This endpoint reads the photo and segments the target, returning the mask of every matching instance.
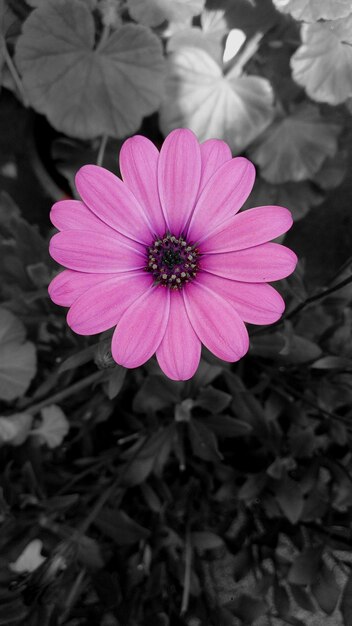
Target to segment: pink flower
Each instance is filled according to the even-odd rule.
[[[278,320],[284,311],[284,303],[279,293],[266,283],[286,277],[295,270],[297,256],[286,247],[269,241],[287,231],[293,223],[288,209],[276,206],[259,207],[238,213],[251,192],[255,177],[255,169],[251,162],[241,157],[232,158],[228,144],[218,140],[209,140],[200,145],[191,130],[180,129],[169,133],[159,153],[152,142],[142,136],[135,136],[124,142],[120,155],[120,165],[123,181],[102,167],[87,164],[77,172],[76,185],[82,201],[66,200],[55,203],[50,214],[52,222],[61,232],[51,237],[50,255],[67,269],[54,278],[49,287],[50,298],[57,304],[70,307],[66,321],[76,333],[84,335],[99,333],[116,326],[112,340],[112,355],[117,363],[129,368],[144,364],[155,352],[160,367],[167,376],[176,380],[188,380],[197,370],[202,344],[223,361],[236,362],[247,353],[249,345],[248,333],[244,323],[269,324]]]

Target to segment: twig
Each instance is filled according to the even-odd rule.
[[[191,581],[192,550],[191,540],[190,525],[188,520],[186,529],[185,546],[185,565],[184,582],[182,599],[180,613],[181,616],[185,615],[188,609]]]
[[[5,62],[10,72],[15,84],[18,91],[23,104],[26,108],[29,105],[27,96],[21,79],[19,75],[11,57],[8,51],[5,40],[3,38],[2,44],[2,48]]]

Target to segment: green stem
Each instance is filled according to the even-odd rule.
[[[180,614],[182,617],[187,612],[188,608],[190,592],[191,582],[192,551],[190,525],[189,520],[187,523],[185,543],[185,564],[184,583]]]

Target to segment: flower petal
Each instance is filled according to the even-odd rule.
[[[140,204],[146,211],[155,234],[160,237],[166,232],[166,225],[161,206],[158,192],[157,173],[159,152],[153,143],[148,139],[140,135],[136,135],[126,140],[121,148],[119,160],[121,173],[124,181],[137,199]]]
[[[247,329],[240,317],[232,305],[228,302],[219,294],[198,282],[195,281],[184,289],[184,297],[187,311],[189,318],[196,333],[203,344],[216,356],[225,361],[233,362],[238,360],[245,355],[249,347],[249,341]]]
[[[194,208],[199,188],[201,172],[201,160],[200,147],[196,138],[192,131],[185,129],[178,129],[171,132],[166,138],[161,148],[158,166],[158,178],[159,196],[169,231],[174,235],[178,236],[183,232]]]
[[[110,273],[126,271],[143,268],[145,264],[145,250],[135,242],[128,246],[120,241],[102,234],[89,231],[84,231],[72,230],[59,232],[51,238],[49,251],[53,259],[62,265],[70,269],[84,272],[101,273]]]
[[[226,300],[231,303],[238,313],[242,320],[248,323],[262,325],[271,324],[277,321],[283,314],[285,307],[285,303],[280,294],[270,285],[263,283],[247,283],[230,280],[205,272],[200,272],[197,278],[197,282],[212,289],[215,292],[219,294]]]
[[[112,342],[112,353],[113,357],[117,363],[129,368],[134,368],[139,366],[146,362],[157,350],[163,338],[167,324],[169,315],[169,310],[170,294],[169,290],[161,287],[152,286],[133,303],[125,312],[122,316],[113,335]]]
[[[210,253],[229,252],[253,247],[269,241],[288,231],[293,223],[291,213],[285,208],[277,206],[264,206],[247,210],[234,216],[227,221],[202,241],[201,248],[202,253],[206,252]]]
[[[77,172],[75,180],[77,189],[85,204],[104,222],[125,236],[145,244],[150,244],[153,230],[143,209],[127,185],[111,172],[102,167],[94,165],[85,165]]]
[[[297,263],[297,258],[294,252],[284,246],[274,243],[266,243],[255,247],[233,252],[214,254],[205,254],[201,259],[201,265],[202,269],[222,277],[243,282],[269,282],[278,280],[286,277],[294,271]]]
[[[255,180],[255,169],[252,163],[243,157],[237,157],[225,163],[216,171],[205,186],[198,200],[192,216],[188,230],[188,239],[193,242],[200,242],[203,238],[214,230],[217,226],[236,213],[242,206],[250,194]]]
[[[223,164],[232,159],[232,154],[230,148],[224,141],[216,139],[208,139],[200,145],[202,166],[201,171],[201,180],[198,195],[199,196],[205,185],[213,175]]]
[[[86,291],[97,284],[102,282],[110,278],[111,274],[101,274],[87,273],[70,270],[64,270],[54,277],[48,287],[48,291],[51,299],[55,304],[68,307],[72,305],[74,301]]]
[[[167,376],[174,380],[188,380],[193,376],[197,369],[199,364],[201,352],[201,343],[194,330],[191,324],[186,311],[182,294],[177,291],[170,292],[170,311],[168,323],[163,340],[157,350],[156,355],[160,367]]]
[[[82,335],[88,335],[100,333],[111,328],[116,325],[127,308],[144,292],[151,286],[152,277],[146,273],[131,273],[116,275],[93,286],[84,293],[74,302],[69,311],[67,317],[67,322],[73,331]]]
[[[52,224],[59,230],[90,230],[111,236],[123,237],[119,233],[100,220],[85,204],[80,201],[74,200],[63,200],[55,203],[51,208],[50,217]]]

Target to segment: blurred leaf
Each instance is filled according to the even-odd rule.
[[[330,614],[334,612],[340,595],[340,588],[332,571],[323,563],[317,579],[313,584],[311,588],[313,594],[320,607],[325,613]]]
[[[269,82],[264,77],[239,75],[235,67],[224,76],[221,68],[209,54],[202,49],[186,47],[177,50],[168,57],[168,76],[166,82],[166,95],[160,111],[160,121],[162,132],[166,134],[175,128],[188,127],[195,132],[200,141],[215,137],[225,140],[235,153],[241,151],[267,127],[273,117],[273,93]]]
[[[118,511],[106,508],[100,512],[94,523],[107,537],[109,537],[119,546],[131,545],[149,537],[150,531],[138,524],[123,511]]]
[[[221,373],[224,369],[222,367],[217,365],[213,365],[209,363],[203,359],[200,360],[199,366],[194,376],[190,381],[190,385],[196,389],[200,387],[206,386],[213,382]]]
[[[169,54],[182,49],[190,47],[200,48],[210,55],[217,63],[221,63],[222,58],[223,46],[221,40],[224,34],[215,33],[213,34],[204,32],[200,27],[190,27],[174,32],[167,42],[167,51]]]
[[[36,373],[36,352],[34,344],[30,342],[24,342],[26,332],[22,323],[9,311],[0,307],[0,398],[7,401],[11,401],[19,397],[25,393],[28,388],[31,381]]]
[[[170,454],[172,448],[175,430],[175,424],[171,423],[168,427],[160,429],[146,438],[142,444],[140,440],[133,446],[121,454],[121,457],[131,464],[124,470],[123,480],[123,484],[129,486],[134,486],[143,483],[144,481],[153,470],[156,475],[161,475],[164,466]],[[139,447],[140,451],[136,454]]]
[[[120,392],[123,386],[127,373],[127,369],[121,366],[117,366],[112,369],[108,374],[108,378],[104,383],[104,388],[106,391],[107,395],[110,400],[114,399]]]
[[[65,359],[60,365],[58,369],[58,373],[62,374],[63,372],[68,371],[75,368],[87,363],[93,360],[96,349],[98,344],[96,343],[91,345],[86,348],[82,349]]]
[[[42,420],[40,425],[31,431],[31,434],[38,436],[43,444],[44,443],[50,448],[55,448],[59,446],[69,431],[69,423],[65,415],[60,407],[56,405],[52,405],[44,408],[41,411]]]
[[[346,358],[341,356],[334,356],[330,355],[321,358],[314,362],[311,366],[312,369],[325,370],[342,370],[346,369],[351,368],[351,359]]]
[[[328,20],[334,20],[339,18],[346,17],[352,12],[352,0],[273,0],[277,9],[285,13],[290,13],[295,19],[307,22],[316,22],[321,19]]]
[[[321,116],[318,109],[310,104],[303,104],[296,111],[277,120],[259,137],[258,143],[249,150],[249,156],[261,167],[261,176],[271,183],[283,183],[289,181],[299,182],[311,177],[320,169],[326,157],[335,155],[337,148],[337,138],[340,131],[339,127],[325,121]]]
[[[276,490],[275,495],[281,509],[285,515],[292,524],[296,524],[300,518],[303,510],[304,501],[303,496],[298,483],[286,476],[280,483]]]
[[[165,21],[178,22],[186,22],[191,18],[198,15],[202,12],[204,6],[205,0],[147,0],[127,0],[127,8],[132,18],[137,21],[148,26],[155,27]]]
[[[302,608],[307,611],[315,612],[315,607],[309,594],[301,586],[292,584],[291,583],[290,588],[293,597],[298,606]]]
[[[220,413],[227,407],[228,407],[232,399],[232,396],[210,385],[200,390],[200,391],[193,406],[198,406],[202,408],[207,410],[212,413]]]
[[[327,158],[324,162],[321,168],[314,177],[313,182],[323,190],[328,190],[333,189],[341,185],[347,173],[347,156],[346,152],[340,150],[339,153],[332,158]]]
[[[225,415],[216,415],[208,416],[202,418],[202,423],[212,430],[219,439],[240,437],[249,435],[252,431],[252,426],[245,421]]]
[[[235,615],[240,619],[246,624],[251,624],[267,612],[267,605],[262,599],[249,595],[245,593],[241,593],[239,597],[232,602],[225,605]]]
[[[259,496],[263,490],[267,483],[267,476],[263,473],[249,475],[242,486],[240,488],[238,494],[238,498],[247,502],[250,502]]]
[[[212,532],[204,531],[196,531],[191,533],[191,542],[193,547],[202,552],[209,550],[215,550],[224,546],[224,542],[220,536]]]
[[[0,417],[0,444],[8,444],[16,446],[21,445],[27,439],[32,423],[33,418],[30,414],[24,413],[17,413],[8,417]]]
[[[303,25],[301,30],[302,44],[291,58],[291,65],[294,80],[306,89],[307,94],[314,100],[335,105],[342,103],[352,96],[352,74],[350,70],[352,62],[352,13],[349,17],[328,22],[320,22]]]
[[[352,575],[351,573],[344,587],[340,607],[340,611],[343,618],[344,626],[350,626],[352,623]]]
[[[295,559],[288,573],[288,580],[291,584],[298,585],[308,585],[312,584],[316,581],[318,574],[321,561],[321,557],[322,551],[321,547],[316,547],[312,548],[307,548],[300,554]]]
[[[138,25],[128,24],[116,29],[108,38],[95,45],[95,28],[93,16],[86,4],[69,0],[48,0],[31,13],[25,23],[16,47],[16,62],[22,75],[23,83],[32,105],[37,111],[46,115],[54,128],[71,136],[86,139],[105,134],[121,137],[135,132],[140,125],[143,117],[153,112],[159,105],[163,83],[163,60],[160,42],[150,30]]]
[[[289,614],[290,608],[290,601],[289,596],[284,586],[276,583],[274,585],[273,592],[274,604],[279,616],[285,618]]]
[[[136,412],[142,413],[155,412],[163,409],[179,401],[180,397],[180,392],[182,388],[182,384],[171,380],[164,376],[154,375],[150,375],[144,382],[134,397],[133,408]]]
[[[100,546],[96,540],[86,535],[78,537],[77,544],[77,560],[85,567],[89,570],[93,571],[101,569],[104,565],[104,561],[102,557]]]
[[[188,424],[188,429],[189,437],[193,453],[198,457],[206,461],[217,463],[223,458],[218,448],[217,440],[213,432],[198,419],[192,418]]]
[[[321,355],[322,351],[320,347],[314,342],[297,334],[293,334],[290,341],[285,355],[280,352],[280,360],[294,364],[300,364],[315,360]]]

